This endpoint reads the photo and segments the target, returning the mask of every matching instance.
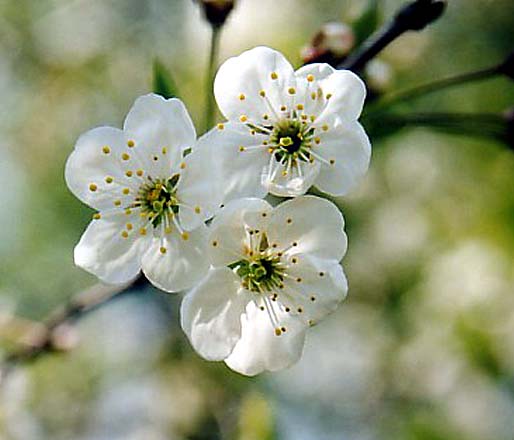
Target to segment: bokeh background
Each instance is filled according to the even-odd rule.
[[[166,295],[149,287],[132,290],[83,318],[64,338],[70,352],[51,354],[13,372],[0,386],[0,440],[211,440],[378,440],[503,440],[514,439],[514,151],[505,144],[482,137],[443,134],[427,128],[406,128],[389,136],[372,138],[374,149],[370,173],[358,191],[338,201],[347,220],[350,248],[343,262],[350,284],[349,296],[337,312],[310,331],[302,360],[290,370],[246,379],[219,363],[206,362],[195,354],[177,325],[180,296]],[[24,331],[78,291],[95,283],[96,279],[73,265],[72,251],[92,213],[66,190],[62,167],[78,136],[95,125],[119,125],[135,98],[152,90],[152,64],[157,57],[172,72],[180,94],[202,131],[209,29],[191,0],[0,0],[0,356],[24,344]],[[385,93],[498,62],[514,48],[514,4],[509,0],[452,0],[443,18],[422,33],[407,34],[380,54],[388,72],[381,87]],[[240,0],[224,29],[221,42],[221,60],[257,45],[269,45],[284,52],[297,66],[301,63],[300,50],[327,19],[354,22],[368,2],[353,0]],[[500,113],[514,104],[514,83],[503,77],[430,95],[402,107],[403,114],[429,111]],[[381,17],[389,17],[402,1],[378,1]]]

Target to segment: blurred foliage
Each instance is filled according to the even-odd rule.
[[[505,78],[497,78],[402,103],[395,111],[374,119],[372,131],[388,135],[372,137],[374,152],[370,173],[358,192],[337,201],[346,217],[350,248],[343,262],[350,284],[349,296],[336,313],[310,332],[302,361],[290,370],[249,379],[232,372],[221,363],[206,362],[194,353],[177,324],[180,298],[151,289],[133,291],[89,315],[78,324],[79,346],[69,353],[51,355],[15,372],[0,389],[0,438],[8,440],[159,440],[163,439],[296,440],[511,440],[514,430],[514,154],[503,143],[480,135],[481,127],[472,118],[458,121],[459,135],[442,134],[427,125],[420,128],[396,119],[423,113],[500,114],[514,103],[514,84]],[[72,250],[93,213],[70,194],[63,180],[63,165],[79,134],[96,125],[119,125],[134,99],[154,87],[170,97],[179,91],[197,124],[203,120],[205,72],[209,32],[196,5],[187,0],[40,0],[0,0],[0,202],[0,351],[11,347],[16,336],[2,331],[12,314],[37,321],[78,290],[96,281],[73,265]],[[421,34],[408,33],[379,56],[395,75],[379,93],[386,93],[496,63],[513,49],[514,5],[510,0],[453,0],[443,18]],[[401,1],[308,0],[240,0],[222,32],[221,53],[223,59],[259,44],[274,46],[298,64],[300,47],[329,19],[355,24],[359,41],[372,32],[376,23],[388,18]]]

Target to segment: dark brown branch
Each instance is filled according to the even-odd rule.
[[[367,63],[392,42],[404,33],[408,31],[420,31],[440,17],[444,11],[446,6],[446,1],[440,0],[415,0],[402,7],[390,22],[364,42],[362,46],[353,54],[348,57],[338,68],[359,71],[363,69]]]

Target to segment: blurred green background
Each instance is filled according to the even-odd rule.
[[[249,379],[232,372],[221,363],[208,363],[195,354],[177,324],[179,297],[144,288],[126,294],[85,317],[66,337],[78,345],[66,354],[52,354],[12,373],[0,389],[0,440],[159,440],[163,439],[298,440],[453,440],[514,439],[514,152],[505,145],[481,138],[440,134],[426,128],[408,129],[383,139],[373,139],[374,153],[370,172],[360,190],[338,201],[347,219],[350,248],[343,262],[350,284],[349,296],[336,313],[310,331],[302,360],[290,370]],[[209,33],[196,4],[189,0],[0,0],[0,356],[19,343],[12,316],[38,321],[75,292],[95,283],[95,278],[73,266],[72,251],[92,213],[68,192],[63,177],[63,165],[78,136],[95,125],[119,125],[136,97],[152,90],[152,63],[157,56],[171,72],[199,130],[202,126]],[[443,18],[422,33],[404,35],[379,56],[392,69],[386,90],[399,90],[444,76],[493,65],[514,48],[514,3],[510,0],[452,0]],[[284,52],[296,65],[301,64],[300,50],[326,20],[354,21],[367,2],[354,0],[241,0],[224,28],[221,43],[221,60],[256,45],[269,45]],[[501,112],[514,104],[514,83],[503,77],[430,95],[402,107],[404,115],[412,111]],[[378,1],[382,17],[389,17],[402,1]]]

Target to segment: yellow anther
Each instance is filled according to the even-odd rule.
[[[140,177],[143,176],[144,172],[143,170],[139,169],[136,171],[136,175]]]
[[[100,213],[96,213],[93,215],[93,219],[98,220],[101,218],[101,214]]]
[[[218,246],[218,242],[215,240],[213,241],[211,242],[213,243],[211,243],[213,247],[217,247]]]
[[[333,165],[335,164],[335,159],[330,159],[329,162],[332,166]]]
[[[324,131],[328,131],[329,128],[327,124],[323,124],[322,129]]]
[[[165,254],[167,251],[166,247],[160,247],[159,251],[160,251],[161,254]]]
[[[219,123],[218,122],[217,127],[219,130],[223,130],[224,129],[224,125],[223,123]]]
[[[181,168],[179,169],[184,169],[186,168],[186,164],[187,163],[183,162],[181,163],[180,163],[179,167]]]
[[[267,114],[265,114],[261,117],[265,120],[268,120],[269,119],[269,115]]]
[[[296,282],[301,283],[302,282],[302,278],[298,277],[296,280]]]
[[[189,238],[189,233],[187,232],[183,232],[181,235],[182,239],[184,240],[188,240]]]
[[[293,218],[287,218],[286,222],[287,224],[291,224],[293,220],[291,219]]]
[[[311,96],[310,94],[312,100],[316,100],[317,96],[318,95],[314,92],[311,92]]]
[[[196,206],[194,209],[194,210],[196,214],[200,214],[201,213],[201,209],[200,206]]]
[[[172,228],[168,226],[168,227],[165,228],[165,233],[168,234],[172,233]]]
[[[287,107],[283,105],[280,107],[281,112],[282,111],[286,111]]]
[[[260,90],[259,94],[261,97],[265,97],[266,96],[266,92],[264,90]]]
[[[316,298],[315,296],[311,296],[310,298],[311,302],[315,302]]]
[[[288,173],[285,169],[283,172],[282,170],[282,176],[284,176],[284,177],[288,175]]]
[[[297,310],[298,313],[303,313],[303,308],[302,307],[298,307]]]
[[[127,153],[123,153],[121,157],[122,157],[122,159],[126,161],[130,159],[130,155]]]
[[[294,247],[298,246],[298,243],[297,242],[293,242],[292,245]]]
[[[89,190],[93,192],[97,191],[98,188],[96,184],[93,183],[89,185]]]
[[[314,115],[312,115],[308,118],[312,121],[310,122],[314,122],[316,118],[316,116]]]
[[[243,146],[239,146],[239,150],[240,152],[244,152],[245,151],[245,147]]]
[[[303,114],[302,113],[301,118],[304,122],[305,121],[307,120],[307,115]]]
[[[148,214],[149,213],[144,212],[142,212],[139,214],[141,218],[145,218]]]
[[[282,330],[279,328],[275,328],[275,334],[276,336],[280,336],[282,334]]]
[[[107,176],[106,178],[105,176],[105,181],[107,184],[111,184],[113,182],[113,178],[109,176]]]
[[[145,236],[147,232],[146,229],[147,228],[142,227],[144,228],[140,228],[139,233],[141,236]]]
[[[304,110],[304,108],[303,104],[299,104],[295,107],[297,107],[297,109],[301,111],[302,110]]]
[[[127,231],[122,231],[121,236],[124,238],[128,238],[129,235]]]
[[[246,97],[245,95],[241,93],[239,96],[239,100],[243,101],[247,98]]]
[[[120,200],[116,200],[113,202],[115,206],[119,206],[121,205],[121,201]]]
[[[319,137],[315,137],[314,140],[314,141],[316,144],[320,144],[321,140]]]
[[[272,72],[271,75],[270,74],[272,80],[274,80],[278,79],[278,76],[276,72]]]
[[[135,146],[135,142],[132,140],[128,140],[127,145],[129,148],[133,148]]]
[[[294,87],[290,87],[288,90],[288,93],[292,95],[294,95],[296,93],[296,89]]]
[[[154,154],[153,159],[154,161],[158,161],[159,159],[159,157],[155,155]]]
[[[245,123],[248,119],[246,115],[241,115],[239,119],[240,119],[240,121],[244,123],[244,121]]]
[[[308,82],[313,82],[315,78],[314,75],[310,74],[306,76],[306,78]]]
[[[252,136],[256,134],[256,131],[255,130],[251,130],[250,133]]]
[[[125,174],[127,177],[131,177],[133,176],[133,172],[131,170],[127,170]]]
[[[104,146],[102,149],[103,153],[105,154],[109,154],[110,152],[111,151],[109,146]]]
[[[331,92],[330,94],[329,92],[326,96],[326,99],[329,100],[332,96]]]
[[[167,147],[163,147],[162,149],[162,153],[163,155],[167,154]]]
[[[128,188],[124,188],[122,191],[124,195],[128,195],[130,193],[130,189]]]
[[[319,276],[322,277],[324,277],[325,273],[323,272],[319,272]]]
[[[298,259],[295,257],[293,257],[291,261],[294,265],[295,264],[298,262]]]
[[[133,229],[133,227],[132,223],[127,223],[126,225],[126,229],[129,231]]]

